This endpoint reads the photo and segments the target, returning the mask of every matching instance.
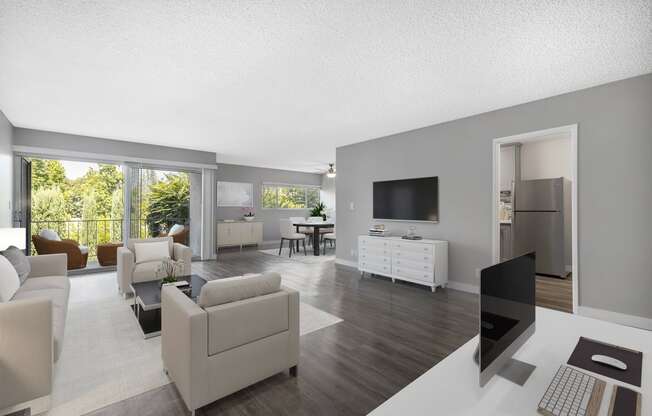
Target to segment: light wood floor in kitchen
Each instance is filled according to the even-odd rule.
[[[565,312],[572,313],[572,275],[570,275],[565,279],[543,276],[537,276],[536,291],[536,302],[538,306],[540,306]]]
[[[292,287],[300,290],[302,301],[341,318],[342,322],[302,336],[298,377],[294,378],[285,373],[281,373],[199,409],[196,415],[365,415],[458,348],[474,336],[478,327],[478,296],[445,288],[432,294],[428,288],[402,283],[393,284],[389,279],[366,276],[362,279],[357,269],[335,265],[333,261],[317,264],[310,264],[249,250],[220,254],[218,262],[193,263],[193,271],[213,277],[228,277],[250,272],[279,271]],[[138,416],[185,415],[189,414],[174,385],[167,385],[90,413],[94,416]]]

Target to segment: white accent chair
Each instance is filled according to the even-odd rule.
[[[267,273],[262,275],[250,275],[210,281],[203,286],[197,304],[173,285],[164,285],[161,294],[161,347],[163,366],[193,415],[197,409],[287,369],[296,377],[299,359],[299,292],[281,286],[281,276],[276,273]]]
[[[177,272],[178,276],[191,275],[191,270],[192,250],[188,247],[178,243],[174,243],[172,237],[156,237],[158,238],[138,239],[129,239],[125,247],[118,248],[117,255],[117,278],[120,293],[126,296],[132,293],[130,286],[132,282],[141,282],[157,280],[163,278],[157,274],[158,267],[164,259],[142,262],[138,262],[135,252],[135,244],[139,243],[158,242],[168,242],[169,246],[169,258],[175,261],[183,260],[184,264],[183,270]]]
[[[304,255],[307,255],[305,243],[306,235],[302,233],[298,233],[296,232],[292,222],[290,219],[281,219],[279,223],[280,225],[280,229],[281,239],[279,249],[279,257],[282,252],[283,242],[288,239],[289,251],[289,258],[295,250],[295,243],[298,245],[299,240],[303,242]]]

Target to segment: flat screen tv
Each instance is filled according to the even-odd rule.
[[[419,178],[373,182],[373,219],[388,220],[439,222],[438,201],[438,177]]]

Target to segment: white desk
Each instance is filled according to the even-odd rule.
[[[536,332],[513,358],[538,366],[522,388],[496,375],[483,389],[478,384],[478,367],[472,359],[478,340],[476,336],[369,414],[375,416],[397,415],[401,416],[430,415],[537,415],[537,405],[560,365],[566,364],[580,336],[586,337],[638,350],[643,352],[642,388],[614,381],[593,373],[589,373],[608,382],[599,415],[606,415],[614,383],[621,384],[642,393],[642,416],[652,416],[652,332],[541,308],[536,309]]]

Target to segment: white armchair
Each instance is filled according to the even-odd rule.
[[[132,293],[130,286],[132,282],[142,282],[156,280],[163,278],[156,273],[163,260],[139,262],[136,258],[135,249],[135,244],[140,243],[157,242],[166,241],[169,245],[169,258],[175,261],[183,260],[184,264],[183,269],[176,272],[179,276],[191,274],[192,249],[179,243],[174,243],[172,237],[157,237],[159,238],[139,239],[131,239],[127,241],[126,247],[119,247],[117,253],[117,278],[120,293],[124,295]]]
[[[173,285],[163,285],[161,296],[161,348],[164,367],[193,416],[196,409],[287,369],[296,377],[299,357],[299,292],[281,286],[281,276],[276,273],[267,273],[260,275],[243,276],[211,281],[203,286],[197,304]]]

